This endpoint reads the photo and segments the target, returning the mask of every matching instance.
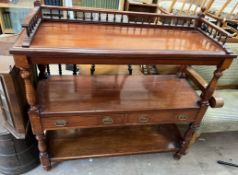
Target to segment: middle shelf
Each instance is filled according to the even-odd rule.
[[[198,109],[199,107],[197,104],[200,98],[195,91],[186,80],[178,78],[174,75],[163,75],[157,76],[153,75],[145,76],[110,75],[108,76],[51,76],[48,80],[43,80],[38,83],[38,90],[39,104],[41,108],[41,114],[47,116],[57,114],[67,115],[67,113],[83,114],[94,113],[140,111],[155,110],[178,109]]]
[[[79,127],[82,128],[129,125],[153,124],[166,123],[187,123],[195,121],[199,107],[197,103],[200,98],[195,91],[186,80],[178,78],[174,75],[156,76],[125,76],[53,76],[38,83],[38,92],[41,121],[44,129],[48,130],[63,129],[67,127],[75,128]]]

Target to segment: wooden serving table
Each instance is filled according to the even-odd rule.
[[[222,76],[222,72],[229,67],[236,56],[223,46],[230,34],[205,20],[202,12],[196,17],[179,16],[133,12],[126,12],[80,8],[71,8],[47,6],[36,7],[23,26],[24,30],[10,52],[14,55],[15,63],[21,70],[21,75],[25,82],[26,96],[30,107],[29,114],[32,128],[38,142],[41,164],[47,171],[50,167],[50,162],[63,160],[92,157],[166,151],[175,152],[175,158],[179,158],[184,155],[209,105],[213,107],[218,107],[223,105],[222,99],[214,97],[214,93],[218,79]],[[165,64],[182,65],[177,75],[150,76],[120,75],[87,76],[77,75],[62,75],[61,64]],[[216,69],[210,82],[208,83],[192,69],[191,65],[216,65]],[[59,76],[49,76],[48,64],[59,64]],[[185,134],[180,134],[176,125],[182,123],[189,124]],[[39,72],[37,83],[32,83],[32,77],[37,64]],[[202,91],[201,95],[197,95],[192,83]]]

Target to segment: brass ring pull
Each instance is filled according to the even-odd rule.
[[[188,116],[184,114],[181,114],[177,116],[178,119],[182,121],[189,119],[188,118]]]
[[[63,127],[67,125],[67,121],[63,120],[57,120],[56,122],[55,120],[55,125],[58,127]]]
[[[103,124],[108,125],[113,124],[113,119],[111,117],[107,116],[105,116],[102,120]]]
[[[149,121],[149,117],[144,115],[139,117],[139,122],[142,123],[148,123]]]

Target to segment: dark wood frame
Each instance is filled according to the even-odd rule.
[[[201,100],[197,102],[199,106],[199,110],[194,121],[189,123],[189,126],[182,139],[178,150],[169,150],[176,151],[175,157],[179,158],[184,155],[191,142],[194,134],[198,128],[203,117],[209,105],[213,107],[221,107],[223,103],[220,99],[216,100],[214,93],[216,88],[217,80],[221,77],[224,70],[228,69],[233,59],[237,56],[224,46],[227,39],[230,35],[222,29],[204,19],[204,11],[195,17],[181,16],[158,14],[105,10],[82,8],[73,8],[46,6],[41,6],[35,8],[32,14],[26,20],[25,24],[23,25],[24,29],[15,45],[10,51],[14,56],[16,66],[20,68],[21,72],[21,76],[24,80],[25,84],[27,101],[30,106],[29,115],[33,131],[38,141],[38,146],[40,153],[40,158],[42,166],[47,170],[50,168],[50,161],[55,159],[49,156],[47,151],[46,136],[44,131],[48,128],[43,128],[40,109],[37,103],[37,98],[36,91],[31,79],[32,75],[32,65],[41,64],[40,75],[45,75],[45,65],[50,64],[168,64],[181,65],[181,69],[178,73],[178,77],[182,78],[186,77],[192,80],[195,85],[202,91]],[[132,26],[154,28],[181,28],[185,30],[195,30],[200,32],[223,50],[225,54],[210,52],[204,52],[165,50],[160,51],[150,50],[113,50],[81,49],[41,48],[30,48],[31,42],[42,21],[59,21],[71,23],[75,22],[80,23],[87,23],[111,25],[124,26]],[[205,80],[194,71],[190,65],[216,65],[217,67],[210,82],[206,84]],[[92,17],[86,20],[85,14],[98,14],[98,19],[94,21]],[[68,12],[74,12],[74,19],[69,18]],[[83,17],[78,19],[77,13],[81,13]],[[53,10],[58,11],[58,15],[51,13]],[[154,18],[154,20],[148,22],[148,18]],[[138,20],[129,21],[130,17]],[[102,14],[107,15],[103,21]],[[65,157],[59,160],[70,159]],[[67,15],[62,16],[62,12]],[[109,14],[111,17],[111,22],[109,19]],[[58,114],[52,114],[56,117]],[[39,78],[45,78],[44,76]]]

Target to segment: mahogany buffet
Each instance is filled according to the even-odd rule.
[[[215,97],[214,93],[218,79],[222,76],[223,71],[229,67],[236,55],[224,47],[226,39],[230,37],[228,33],[204,19],[204,10],[197,16],[192,17],[134,12],[127,12],[82,8],[72,8],[48,6],[39,6],[28,16],[24,25],[24,30],[10,52],[14,55],[15,62],[25,83],[26,95],[29,106],[29,116],[32,128],[38,142],[41,163],[44,169],[49,170],[51,166],[51,161],[58,161],[81,158],[156,152],[174,152],[177,159],[185,154],[200,123],[208,107],[221,107],[223,103],[222,99]],[[92,76],[76,75],[62,75],[61,71],[59,75],[52,76],[46,71],[49,64],[58,64],[60,69],[62,64],[164,64],[181,65],[179,72],[175,75],[96,75]],[[193,70],[192,65],[215,65],[216,69],[210,82],[207,82]],[[184,134],[180,134],[177,124],[186,123],[188,127]],[[39,72],[37,81],[32,81],[36,66]],[[195,86],[201,90],[201,95],[197,95]],[[133,21],[128,20],[133,17]]]

